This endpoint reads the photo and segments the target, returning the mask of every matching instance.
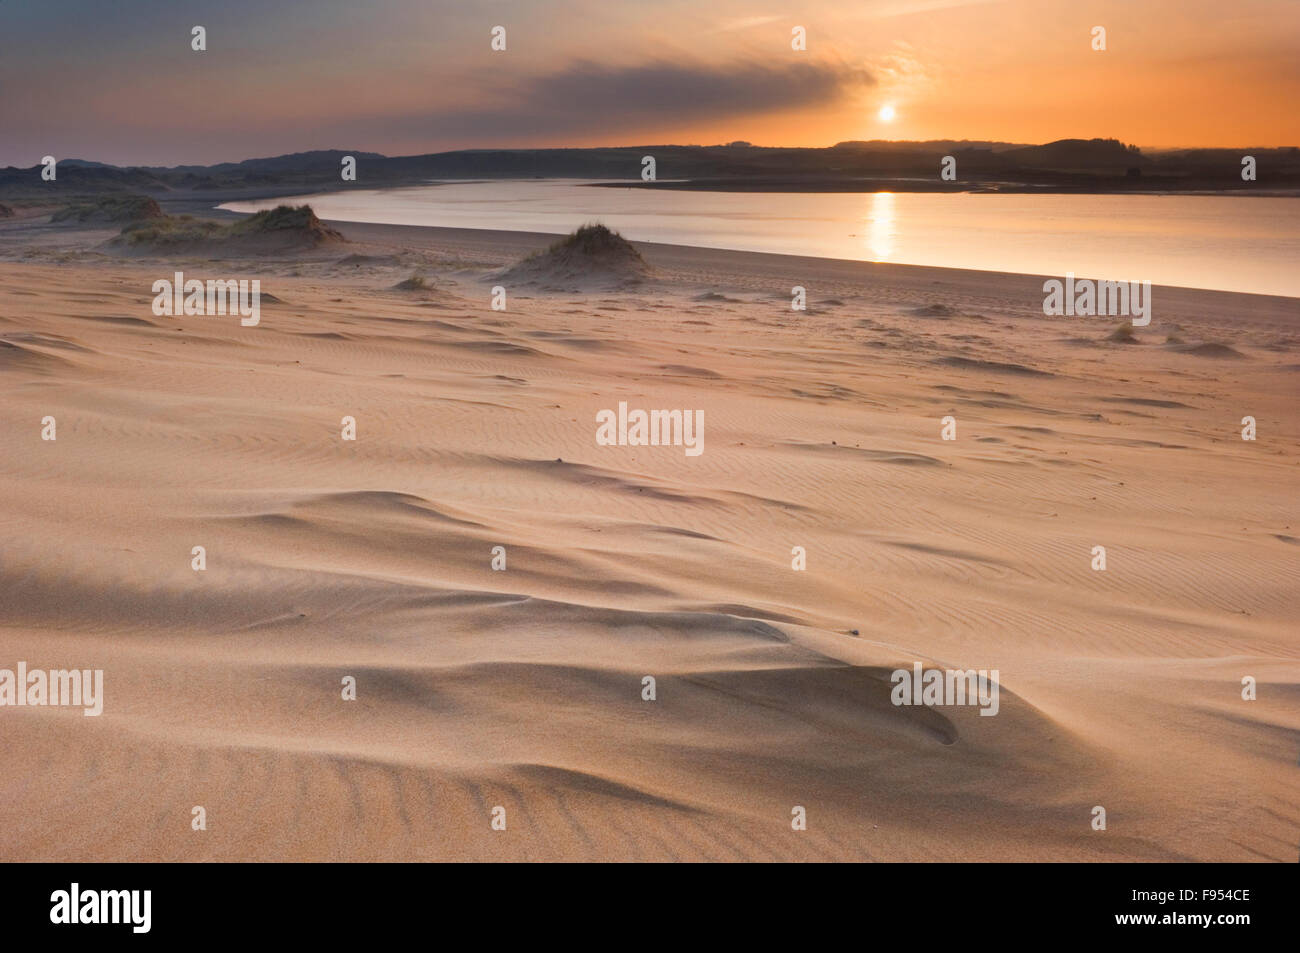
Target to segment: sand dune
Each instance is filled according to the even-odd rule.
[[[495,859],[740,860],[1295,860],[1300,813],[1295,764],[1300,701],[1295,504],[1300,465],[1294,300],[1158,288],[1142,347],[1109,340],[1114,321],[1042,317],[1041,279],[640,245],[646,266],[632,290],[569,292],[569,267],[532,260],[506,311],[490,310],[491,287],[549,238],[521,235],[340,225],[349,241],[265,259],[185,260],[187,275],[259,277],[269,301],[256,328],[227,316],[154,317],[149,286],[174,264],[157,249],[126,261],[103,254],[104,233],[26,224],[0,225],[0,604],[0,666],[103,668],[104,715],[41,707],[0,707],[0,746],[12,766],[0,779],[3,860]],[[596,413],[618,405],[704,410],[704,451],[596,444]],[[913,666],[999,671],[1000,710],[892,705],[890,672]],[[809,288],[810,312],[790,312],[792,285]],[[416,273],[428,279],[418,294],[392,290]],[[1091,571],[1092,546],[1107,547],[1107,571]],[[1244,415],[1258,420],[1259,440],[1239,438]],[[1241,700],[1244,675],[1258,679],[1258,701]],[[190,830],[193,806],[207,809],[208,830]],[[792,807],[807,808],[808,830],[791,830]],[[957,418],[957,441],[939,438],[944,416]],[[1107,808],[1107,831],[1090,828],[1094,805]],[[343,676],[356,677],[357,701],[340,698]],[[40,439],[44,417],[57,419],[57,441]],[[355,417],[357,440],[341,440],[343,417]],[[806,548],[807,570],[790,568],[794,546]],[[491,830],[493,807],[505,807],[507,830]],[[644,676],[656,678],[656,701],[641,699]]]

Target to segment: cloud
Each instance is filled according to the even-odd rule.
[[[421,133],[443,137],[524,140],[527,136],[623,131],[683,124],[698,120],[738,118],[829,106],[876,82],[865,68],[808,59],[782,62],[735,62],[715,65],[656,62],[631,66],[615,66],[579,61],[557,71],[488,90],[476,109],[450,109],[384,119],[383,126],[388,132]],[[371,124],[365,119],[355,125],[361,130]]]
[[[612,114],[623,113],[642,118],[703,118],[773,112],[803,107],[822,106],[841,98],[850,87],[868,85],[875,81],[865,70],[814,61],[778,63],[745,63],[713,66],[660,63],[629,67],[613,67],[581,62],[542,79],[529,90],[530,106],[569,115]]]
[[[109,101],[99,107],[104,124],[59,119],[50,133],[26,138],[40,141],[12,151],[27,166],[47,152],[153,165],[209,162],[335,146],[400,154],[480,147],[526,147],[532,144],[560,144],[678,136],[677,130],[707,127],[714,122],[735,130],[735,121],[778,114],[813,113],[852,99],[877,83],[873,69],[824,56],[792,52],[782,55],[676,61],[657,60],[628,65],[573,61],[545,71],[529,73],[506,68],[467,70],[448,65],[433,84],[361,84],[356,91],[317,84],[306,91],[296,85],[255,105],[227,90],[200,110],[161,109],[167,120],[155,124],[156,108],[118,116]],[[238,131],[211,119],[238,110]],[[161,91],[154,91],[153,106],[169,106]],[[166,94],[182,102],[186,88]]]

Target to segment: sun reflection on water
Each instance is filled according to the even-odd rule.
[[[894,194],[889,192],[878,192],[873,194],[868,219],[870,227],[868,241],[873,261],[885,261],[889,259],[894,249],[895,231],[895,219]]]

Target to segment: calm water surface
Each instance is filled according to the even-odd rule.
[[[1162,196],[887,193],[734,193],[587,187],[573,180],[507,180],[326,193],[291,200],[310,203],[321,218],[344,221],[562,233],[596,220],[635,240],[812,256],[1060,276],[1069,271],[1080,277],[1151,281],[1159,284],[1300,296],[1300,199],[1183,195]],[[283,203],[284,199],[233,203],[221,207],[237,211],[256,211]]]

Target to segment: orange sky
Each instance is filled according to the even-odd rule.
[[[6,5],[0,67],[0,164],[31,166],[45,154],[145,165],[203,164],[320,148],[343,148],[399,155],[465,148],[613,144],[714,143],[742,139],[762,145],[827,145],[847,139],[963,138],[1032,143],[1067,137],[1112,137],[1147,147],[1197,146],[1256,147],[1300,144],[1300,0],[812,0],[768,6],[754,0],[494,0],[225,0],[217,5],[196,0],[68,0],[58,4]],[[488,32],[497,24],[507,28],[507,51],[492,52]],[[189,49],[193,24],[208,28],[208,51]],[[791,27],[807,29],[807,51],[791,50]],[[1092,27],[1105,27],[1107,50],[1092,50]],[[876,118],[887,102],[897,110],[892,124]]]

